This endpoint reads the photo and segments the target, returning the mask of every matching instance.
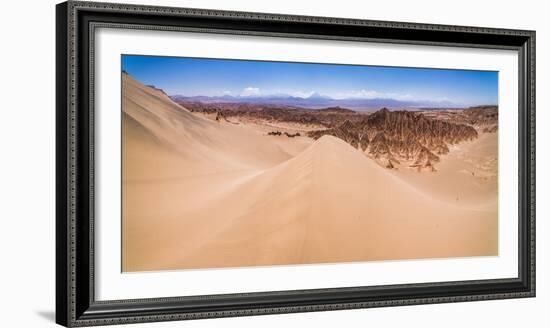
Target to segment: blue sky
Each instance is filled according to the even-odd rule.
[[[307,97],[314,92],[337,99],[358,98],[390,98],[399,100],[430,101],[445,101],[467,106],[487,104],[498,104],[498,72],[482,71],[368,66],[255,61],[128,55],[122,55],[122,69],[144,84],[151,84],[163,89],[170,95],[197,96],[220,96],[226,94],[236,96],[264,96],[278,94],[285,94],[302,97]]]

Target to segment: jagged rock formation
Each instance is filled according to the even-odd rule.
[[[449,150],[448,146],[477,138],[478,134],[475,128],[465,124],[456,124],[444,120],[430,119],[419,113],[407,111],[390,111],[384,108],[356,122],[346,121],[338,127],[329,129],[312,131],[307,134],[311,137],[317,139],[326,134],[337,137],[362,150],[383,165],[389,168],[395,168],[397,164],[405,163],[411,167],[435,171],[434,163],[440,162],[439,156],[447,154]]]
[[[315,139],[318,139],[324,135],[331,135],[339,138],[345,141],[354,147],[365,151],[369,145],[369,138],[366,132],[359,128],[358,128],[356,123],[352,123],[350,120],[346,120],[345,122],[338,126],[334,128],[323,130],[310,131],[307,135]]]

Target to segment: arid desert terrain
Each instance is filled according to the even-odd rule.
[[[161,90],[142,84],[127,74],[122,74],[123,206],[123,272],[228,267],[284,265],[382,260],[484,256],[498,255],[498,108],[492,107],[406,111],[381,109],[369,112],[358,112],[338,107],[314,110],[245,104],[208,104],[173,100]]]

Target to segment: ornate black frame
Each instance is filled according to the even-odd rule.
[[[56,322],[65,326],[84,326],[189,319],[375,307],[526,297],[535,297],[535,32],[531,31],[331,18],[206,10],[70,1],[57,5],[56,38],[56,130],[56,214],[57,218],[56,239]],[[519,278],[397,285],[217,295],[107,301],[95,301],[94,294],[94,208],[94,155],[93,50],[94,30],[98,27],[191,31],[286,37],[436,45],[441,46],[513,49],[519,53],[519,218]]]

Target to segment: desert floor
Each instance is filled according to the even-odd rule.
[[[124,74],[123,86],[123,272],[176,269],[253,266],[450,257],[493,256],[498,254],[497,171],[497,133],[483,134],[474,141],[454,146],[438,166],[438,172],[418,172],[406,169],[390,170],[382,167],[356,149],[338,138],[325,135],[316,141],[307,137],[291,138],[265,135],[271,127],[253,123],[218,122],[190,112],[175,104],[161,91],[147,87]]]

